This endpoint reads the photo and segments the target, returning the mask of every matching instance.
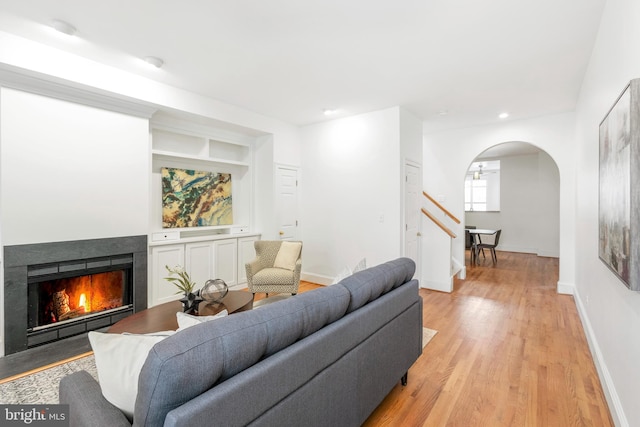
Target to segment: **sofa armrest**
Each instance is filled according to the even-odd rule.
[[[69,422],[70,427],[99,427],[103,426],[128,427],[132,425],[124,414],[116,407],[106,400],[103,396],[98,382],[86,371],[79,371],[62,378],[59,387],[59,402],[65,404],[69,404],[70,419]]]

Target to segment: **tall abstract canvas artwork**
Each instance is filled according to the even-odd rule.
[[[172,168],[161,168],[162,182],[162,220],[164,228],[180,228],[227,225],[233,224],[232,205],[231,176],[230,174]]]
[[[640,80],[633,80],[625,89],[600,125],[599,134],[599,257],[622,281],[629,288],[636,291],[640,290],[640,219],[640,143],[639,139],[640,125]]]

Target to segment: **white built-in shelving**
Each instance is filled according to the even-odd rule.
[[[230,138],[226,140],[178,128],[163,126],[153,126],[152,153],[154,157],[160,158],[209,163],[220,166],[229,165],[249,168],[251,164],[252,147],[250,142],[238,141],[245,138]]]
[[[254,186],[253,181],[253,148],[259,134],[255,131],[204,124],[201,118],[185,119],[162,113],[154,116],[150,121],[151,155],[151,199],[149,240],[150,256],[150,305],[155,305],[175,298],[174,289],[162,280],[165,265],[180,264],[191,270],[193,275],[202,283],[210,278],[222,278],[231,286],[240,286],[245,282],[244,263],[254,256],[253,241],[260,239],[260,233],[253,229]],[[232,177],[233,225],[186,228],[162,228],[162,186],[161,171],[163,167],[199,170],[220,173],[230,173]]]
[[[151,119],[152,190],[151,227],[151,245],[160,244],[168,240],[176,240],[185,241],[201,241],[209,236],[213,239],[220,239],[220,235],[250,231],[253,215],[253,184],[252,180],[253,148],[257,135],[255,131],[247,130],[246,132],[232,131],[223,128],[162,114]],[[161,171],[162,167],[202,170],[220,173],[230,173],[232,177],[233,210],[234,224],[226,226],[199,227],[195,229],[187,229],[167,230],[162,228],[161,197]],[[156,239],[157,234],[168,230],[170,239]]]

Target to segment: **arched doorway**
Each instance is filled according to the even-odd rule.
[[[498,250],[513,252],[532,253],[539,256],[560,257],[560,176],[557,164],[545,151],[530,143],[517,141],[498,144],[478,154],[471,164],[465,177],[466,192],[465,199],[469,194],[470,182],[475,178],[488,186],[489,199],[495,199],[497,191],[498,205],[489,203],[483,211],[481,203],[471,204],[466,199],[464,221],[465,226],[472,226],[485,229],[502,230]],[[487,165],[478,174],[478,163]]]

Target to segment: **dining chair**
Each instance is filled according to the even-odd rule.
[[[470,225],[466,225],[465,228],[465,249],[471,249],[472,245],[472,240],[473,236],[467,231],[470,229],[476,229],[476,226]]]
[[[498,246],[501,233],[501,230],[497,230],[493,243],[484,243],[480,241],[477,245],[477,251],[482,253],[484,258],[486,258],[484,251],[484,249],[490,250],[492,256],[493,264],[497,263],[497,257],[495,249]]]

